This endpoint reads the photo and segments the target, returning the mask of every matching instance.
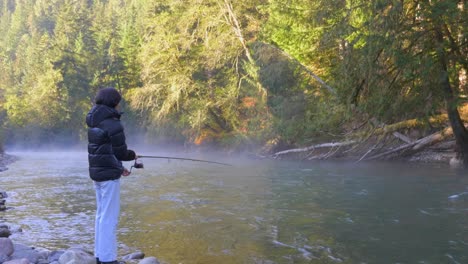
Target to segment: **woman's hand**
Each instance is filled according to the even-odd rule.
[[[122,173],[122,176],[129,176],[130,175],[130,171],[127,169],[125,167]]]

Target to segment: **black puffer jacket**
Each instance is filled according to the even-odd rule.
[[[127,161],[134,160],[136,156],[134,151],[127,149],[126,141],[123,127],[120,121],[121,114],[114,108],[98,104],[93,107],[87,115],[86,120],[88,127],[88,148],[89,170],[91,179],[98,182],[119,179],[123,171],[122,161]]]

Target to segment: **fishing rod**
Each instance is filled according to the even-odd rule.
[[[176,157],[160,156],[153,156],[139,155],[136,157],[140,158],[144,158],[163,159],[167,159],[182,160],[198,162],[210,163],[215,164],[227,166],[233,166],[230,164],[213,161],[197,159],[187,158]]]
[[[213,161],[203,160],[199,159],[185,158],[179,157],[159,156],[138,155],[137,154],[135,161],[135,163],[131,166],[130,171],[131,173],[132,168],[140,169],[144,168],[144,167],[143,163],[136,161],[140,158],[150,158],[155,159],[182,160],[198,162],[201,162],[215,164],[227,166],[233,166],[230,164]]]

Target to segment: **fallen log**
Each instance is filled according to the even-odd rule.
[[[413,148],[414,151],[418,151],[427,146],[433,145],[434,144],[440,142],[448,137],[453,135],[453,131],[451,127],[448,127],[441,131],[433,134],[421,139],[421,141],[416,145]]]
[[[404,151],[407,151],[411,153],[414,153],[419,151],[426,147],[433,145],[447,138],[453,134],[453,130],[449,127],[439,132],[437,132],[425,137],[410,143],[408,143],[396,148],[370,157],[363,160],[373,160],[381,158],[387,157],[396,153]]]
[[[395,148],[370,156],[371,153],[377,149],[377,144],[376,144],[365,152],[356,162],[388,158],[396,154],[403,155],[413,154],[445,140],[449,137],[453,135],[452,127],[448,127],[440,131],[414,141],[413,141],[404,135],[394,131],[390,134],[407,143]],[[313,145],[307,147],[290,149],[274,153],[271,157],[277,158],[283,155],[295,153],[307,152],[311,152],[317,149],[326,148],[331,148],[329,153],[312,156],[311,153],[305,159],[326,159],[334,155],[341,147],[355,144],[359,145],[363,143],[363,141],[351,140],[347,141],[339,142],[332,142]],[[342,152],[343,153],[349,151],[349,149]],[[339,149],[333,150],[336,146]],[[368,140],[369,136],[365,141]]]
[[[273,157],[277,158],[278,156],[287,154],[294,153],[306,152],[321,148],[325,148],[338,147],[350,145],[356,143],[355,141],[345,141],[343,142],[335,142],[318,144],[303,148],[298,148],[286,150],[274,153]]]
[[[410,138],[398,132],[393,132],[393,135],[403,141],[407,143],[411,143],[413,141]]]
[[[378,159],[398,152],[401,151],[405,150],[412,147],[417,144],[418,144],[418,141],[414,141],[414,142],[403,145],[395,149],[394,149],[381,153],[378,154],[365,159],[364,159],[365,161]]]

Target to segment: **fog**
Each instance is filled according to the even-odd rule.
[[[247,153],[231,152],[220,150],[213,147],[199,146],[170,143],[149,143],[155,140],[148,140],[143,136],[133,136],[131,135],[126,138],[127,147],[135,152],[138,156],[150,156],[171,157],[203,160],[224,163],[234,163],[239,164],[253,156]],[[57,138],[56,143],[50,142],[43,142],[39,143],[35,142],[21,141],[12,142],[7,140],[4,149],[7,154],[21,153],[30,152],[31,154],[35,153],[39,155],[44,155],[48,152],[56,152],[63,153],[63,157],[64,161],[68,159],[72,160],[76,158],[76,153],[82,153],[83,157],[87,157],[87,150],[88,142],[84,140],[75,141],[65,137]],[[150,162],[159,162],[170,159],[160,158],[156,159],[144,158],[138,160],[145,163]],[[195,161],[176,161],[179,162],[197,162]],[[213,163],[212,166],[220,166]]]

